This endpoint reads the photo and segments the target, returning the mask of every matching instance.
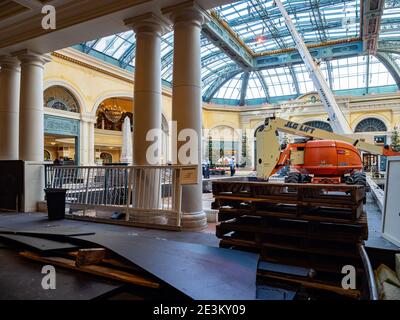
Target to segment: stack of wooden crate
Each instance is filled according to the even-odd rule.
[[[220,241],[220,247],[260,252],[261,256],[258,273],[262,278],[267,280],[293,283],[312,288],[322,286],[340,294],[356,297],[360,293],[356,290],[343,290],[341,283],[344,276],[342,272],[344,266],[354,266],[359,281],[363,268],[359,253],[359,247],[368,236],[368,229],[366,215],[362,208],[366,196],[364,187],[344,184],[329,185],[269,183],[265,182],[234,182],[214,181],[213,186],[214,201],[212,207],[219,210],[218,219],[221,223],[216,228],[216,234]],[[294,271],[286,272],[288,266],[304,268]]]

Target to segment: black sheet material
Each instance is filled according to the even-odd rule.
[[[257,264],[259,255],[233,250],[174,241],[165,239],[179,236],[181,242],[185,236],[193,240],[193,235],[207,235],[202,233],[172,232],[99,224],[68,220],[50,222],[43,216],[39,214],[17,214],[7,215],[0,214],[0,230],[7,230],[31,232],[31,236],[42,233],[51,234],[51,238],[60,242],[59,236],[70,236],[75,233],[96,232],[96,235],[78,236],[74,238],[92,242],[103,246],[125,258],[194,299],[256,299],[256,278]],[[62,241],[73,242],[71,238]]]
[[[114,291],[122,287],[120,283],[103,279],[78,272],[70,271],[56,266],[56,290],[44,290],[41,284],[42,280],[45,274],[40,273],[44,264],[30,261],[27,259],[19,256],[17,252],[0,247],[0,300],[87,300],[99,298]]]
[[[226,300],[234,299],[239,300],[247,300],[256,299],[256,274],[259,255],[250,253],[227,249],[217,248],[201,245],[131,236],[113,233],[73,237],[75,238],[96,243],[124,257],[193,299],[215,300],[213,299]]]
[[[74,249],[78,248],[78,246],[69,242],[63,242],[52,240],[25,235],[13,234],[4,234],[0,233],[0,239],[10,240],[29,247],[42,251],[50,251],[59,250]]]
[[[291,300],[295,299],[296,291],[279,288],[269,286],[265,285],[258,285],[257,288],[257,298],[261,300]]]

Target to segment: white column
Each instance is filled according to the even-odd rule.
[[[135,76],[134,83],[134,91],[135,109],[133,115],[133,163],[136,165],[144,165],[151,164],[146,157],[146,152],[152,143],[151,141],[146,141],[146,136],[150,129],[161,129],[161,119],[162,115],[161,104],[162,99],[161,78],[161,38],[163,27],[163,23],[159,18],[154,15],[149,13],[126,21],[126,24],[130,26],[134,29],[136,36]],[[161,151],[157,154],[160,158]]]
[[[94,165],[94,126],[95,120],[90,117],[83,115],[81,119],[81,123],[80,146],[80,159],[81,165]]]
[[[41,55],[27,51],[23,52],[16,54],[21,62],[21,83],[20,102],[19,153],[19,159],[29,161],[43,161],[44,139],[44,121],[43,98],[43,78],[44,64],[50,61],[49,55]]]
[[[81,119],[80,144],[80,165],[88,165],[89,163],[88,156],[88,146],[89,142],[88,127],[88,122],[82,119]]]
[[[237,147],[238,145],[237,153],[237,157],[236,162],[239,166],[241,164],[242,160],[242,146],[243,136],[243,132],[244,131],[240,130],[235,131],[237,132],[238,142]]]
[[[94,132],[95,124],[95,120],[93,120],[88,122],[88,164],[92,166],[95,164],[95,136]]]
[[[18,148],[19,144],[19,104],[20,72],[20,63],[15,57],[1,56],[0,59],[0,128],[1,131],[0,136],[0,160],[18,160],[18,156],[19,152]]]
[[[197,133],[198,153],[198,159],[197,163],[198,167],[198,184],[194,185],[183,186],[182,195],[182,226],[186,229],[201,229],[207,226],[207,221],[202,204],[201,140],[202,110],[201,83],[201,61],[200,34],[202,25],[204,21],[204,16],[201,9],[191,4],[184,5],[176,8],[166,9],[162,11],[169,15],[174,24],[174,49],[172,115],[173,121],[177,121],[177,129],[178,135],[184,128],[192,129]],[[178,150],[185,142],[178,141]]]
[[[136,37],[136,45],[135,68],[134,91],[135,108],[133,115],[133,165],[159,165],[161,161],[161,134],[162,112],[161,63],[161,37],[165,25],[162,19],[151,13],[148,13],[124,22],[135,30]],[[137,208],[156,208],[159,204],[160,193],[161,186],[159,182],[159,173],[154,171],[150,174],[147,173],[142,175],[142,171],[136,171],[136,178],[142,186],[143,190],[148,190],[151,192],[140,193],[140,187],[134,195],[133,200]],[[152,153],[150,158],[148,158],[147,152],[154,141],[146,141],[147,134],[154,129],[158,130],[157,137],[158,149],[156,154]],[[165,221],[161,218],[148,216],[147,214],[141,215],[137,214],[133,218],[140,222],[155,223],[162,223]]]

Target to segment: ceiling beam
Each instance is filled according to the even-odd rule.
[[[209,22],[203,25],[202,34],[210,41],[221,50],[241,67],[244,69],[251,68],[253,62],[252,53],[250,49],[245,45],[241,39],[239,39],[229,27],[226,22],[218,18],[214,11],[208,16]]]
[[[381,52],[386,52],[391,53],[400,54],[400,39],[398,40],[391,40],[379,41],[378,44],[378,51]]]
[[[230,64],[226,64],[216,69],[212,72],[209,73],[202,78],[203,86],[204,87],[206,87],[217,78],[223,77],[227,75],[226,74],[231,72],[233,70],[241,70],[236,64],[232,63]]]
[[[353,41],[342,42],[334,43],[330,45],[322,46],[309,47],[310,54],[315,58],[322,61],[356,56],[365,54],[362,41],[354,38]],[[272,53],[267,55],[258,56],[254,58],[254,66],[253,70],[259,70],[268,68],[272,68],[288,66],[303,63],[303,61],[297,50],[280,50],[276,53]]]
[[[360,6],[361,8],[361,16],[360,31],[361,37],[363,41],[363,49],[370,54],[375,54],[377,50],[377,45],[381,22],[381,18],[383,13],[384,3],[385,0],[361,0]]]
[[[43,3],[38,0],[12,0],[15,2],[30,9],[36,9],[41,8],[46,4],[44,3]]]
[[[245,104],[245,100],[247,92],[248,84],[249,80],[250,72],[246,71],[248,72],[244,72],[242,76],[242,82],[240,96],[239,106],[244,106]]]

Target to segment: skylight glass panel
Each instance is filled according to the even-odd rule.
[[[120,47],[124,42],[127,42],[124,39],[118,36],[116,36],[113,42],[110,43],[110,44],[104,52],[104,53],[108,55],[113,56],[114,54]]]
[[[102,52],[108,48],[108,47],[114,40],[116,36],[117,35],[113,35],[99,39],[99,41],[94,45],[93,49],[97,50],[98,51]]]
[[[303,94],[316,91],[314,85],[306,68],[304,64],[301,64],[293,66],[293,70],[298,83],[300,93]]]
[[[359,10],[360,0],[321,0],[317,2],[311,1],[287,0],[282,2],[291,17],[297,29],[302,35],[306,42],[311,43],[317,43],[321,41],[325,41],[351,38],[359,36],[359,25],[360,15]],[[248,1],[241,1],[216,8],[215,10],[219,17],[226,21],[233,31],[238,34],[253,51],[258,52],[280,49],[290,47],[294,47],[294,43],[281,14],[278,8],[273,5],[273,0],[252,0]]]
[[[113,53],[113,57],[117,59],[120,59],[121,57],[133,44],[127,41],[124,41],[118,49]]]
[[[239,99],[241,90],[242,76],[243,74],[241,73],[228,81],[218,90],[214,96],[216,98],[232,99],[236,100]]]
[[[261,73],[267,86],[269,95],[272,96],[278,96],[291,95],[296,93],[294,87],[293,80],[291,76],[290,71],[288,67],[278,68],[262,70]]]
[[[261,83],[256,73],[257,72],[252,72],[249,77],[245,99],[253,99],[266,97],[266,93],[264,91]]]
[[[340,90],[357,88],[366,87],[366,67],[367,59],[366,55],[361,57],[356,57],[340,59],[332,61],[332,73],[334,81],[333,84],[333,90]]]
[[[297,29],[307,43],[319,43],[334,40],[342,40],[360,37],[360,0],[284,0],[283,2]],[[218,16],[226,21],[235,34],[257,53],[295,47],[292,38],[278,9],[272,5],[273,0],[242,0],[215,9]],[[244,70],[203,34],[200,39],[201,49],[201,64],[202,94],[207,102],[209,98],[232,99],[238,102],[242,96]],[[320,62],[320,68],[324,77],[333,90],[348,90],[370,87],[396,85],[394,79],[383,64],[373,56],[363,56]],[[279,67],[250,72],[245,94],[245,100],[273,97],[291,96],[316,91],[304,64],[299,64],[288,67]],[[84,53],[100,52],[117,60],[106,60],[123,68],[135,66],[135,35],[132,29],[128,31],[83,43],[81,49]],[[389,40],[395,48],[400,41],[400,2],[396,0],[386,0],[382,19],[380,40]],[[174,35],[172,30],[161,37],[161,79],[172,84],[173,70],[173,49]],[[396,64],[400,64],[400,55],[389,54]]]
[[[370,71],[369,80],[369,86],[372,87],[391,85],[395,84],[395,82],[393,78],[386,68],[378,59],[373,56],[370,56],[370,64],[369,73]]]

